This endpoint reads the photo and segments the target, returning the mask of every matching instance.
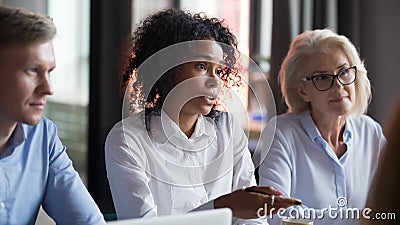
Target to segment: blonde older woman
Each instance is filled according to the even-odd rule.
[[[349,39],[328,29],[305,31],[295,38],[282,64],[279,76],[282,92],[290,111],[275,118],[269,123],[264,131],[264,151],[268,151],[260,167],[260,185],[272,186],[285,195],[302,199],[304,205],[291,212],[291,216],[305,216],[317,220],[324,216],[325,220],[332,219],[328,223],[342,222],[345,218],[358,217],[353,215],[345,216],[346,212],[354,208],[362,209],[365,203],[369,187],[377,166],[381,148],[386,141],[380,125],[371,118],[365,114],[371,97],[371,89],[366,70],[356,49]],[[268,144],[269,134],[274,134],[270,148]],[[346,225],[353,221],[345,220]]]

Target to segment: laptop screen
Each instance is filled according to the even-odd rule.
[[[153,224],[160,225],[201,225],[210,224],[227,225],[231,225],[232,219],[232,213],[230,209],[226,208],[220,209],[206,210],[174,215],[162,216],[151,218],[140,218],[124,220],[121,220],[109,222],[106,224],[115,225],[155,225]]]

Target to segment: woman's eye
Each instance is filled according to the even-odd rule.
[[[315,79],[317,81],[321,81],[328,80],[329,79],[329,75],[322,74],[315,76],[314,80]]]
[[[220,68],[218,68],[215,73],[217,73],[215,74],[219,76],[223,74],[223,70]]]
[[[206,65],[202,63],[201,63],[197,65],[200,70],[206,70]]]
[[[344,76],[348,75],[349,71],[349,69],[345,69],[341,71],[337,74],[340,76]]]

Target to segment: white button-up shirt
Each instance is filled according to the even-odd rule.
[[[347,117],[343,134],[343,141],[348,150],[339,159],[334,152],[322,137],[309,112],[301,114],[289,113],[279,116],[265,127],[263,140],[270,140],[269,136],[273,134],[274,125],[276,120],[276,128],[271,147],[260,167],[260,185],[269,185],[274,187],[285,195],[301,199],[303,203],[303,209],[309,207],[317,210],[331,207],[340,209],[355,208],[363,209],[365,204],[371,182],[378,164],[380,154],[382,147],[386,141],[379,124],[366,115],[352,119]],[[338,223],[343,220],[336,219],[326,224]],[[321,224],[325,221],[316,219],[314,224]],[[349,224],[355,221],[346,220],[342,224]],[[325,215],[325,220],[329,221],[329,215]],[[269,147],[268,142],[262,144]]]
[[[107,173],[118,219],[145,217],[183,213],[193,210],[206,209],[212,209],[214,199],[245,186],[251,186],[256,185],[254,174],[254,168],[247,145],[247,138],[239,124],[234,122],[233,118],[227,113],[223,113],[215,119],[199,116],[193,133],[189,139],[169,117],[165,112],[159,116],[151,115],[150,129],[146,129],[143,114],[138,114],[125,119],[114,126],[107,137],[105,148]]]

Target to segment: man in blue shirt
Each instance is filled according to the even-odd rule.
[[[55,68],[55,61],[52,40],[56,33],[56,29],[51,18],[40,14],[35,14],[25,10],[0,6],[0,225],[7,224],[34,224],[41,205],[49,216],[53,218],[57,224],[96,224],[105,223],[102,214],[74,169],[65,149],[57,135],[56,125],[42,115],[47,96],[53,94],[49,79],[50,72]]]

